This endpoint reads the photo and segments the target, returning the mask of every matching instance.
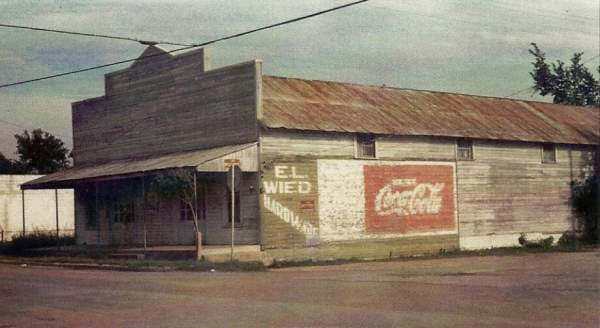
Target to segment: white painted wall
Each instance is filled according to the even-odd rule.
[[[40,175],[0,175],[0,238],[2,238],[2,232],[4,232],[4,240],[10,240],[13,235],[20,234],[23,229],[22,194],[20,189],[20,185],[26,182],[40,177]],[[55,194],[55,190],[25,190],[25,224],[26,232],[30,232],[38,230],[56,231],[56,217]],[[72,233],[74,226],[74,194],[72,189],[58,189],[59,227],[60,231],[66,233]]]

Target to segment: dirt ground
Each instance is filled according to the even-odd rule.
[[[576,253],[548,253],[517,256],[494,256],[365,263],[330,266],[289,268],[260,272],[227,273],[169,272],[128,272],[81,270],[30,266],[0,265],[0,327],[316,327],[600,327],[600,251]]]

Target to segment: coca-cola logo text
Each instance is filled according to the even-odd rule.
[[[378,191],[375,198],[375,210],[378,215],[385,216],[394,214],[402,216],[421,214],[438,214],[442,207],[442,191],[445,185],[444,183],[421,183],[417,184],[416,179],[395,179]]]

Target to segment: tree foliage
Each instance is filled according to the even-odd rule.
[[[151,192],[156,192],[161,198],[170,199],[176,199],[182,201],[190,210],[192,214],[195,231],[199,233],[198,219],[196,189],[196,183],[194,174],[194,170],[179,168],[160,173],[153,178],[150,187]]]
[[[553,102],[559,104],[600,107],[600,84],[593,74],[581,61],[584,52],[576,53],[572,56],[570,66],[559,60],[549,64],[546,61],[545,53],[541,51],[535,43],[531,43],[532,47],[528,52],[534,56],[533,70],[530,74],[534,81],[534,89],[539,92],[542,96],[549,95],[553,95]],[[600,72],[600,65],[597,70]]]
[[[18,161],[6,158],[1,152],[0,154],[0,174],[25,174],[26,170],[20,162]]]
[[[30,133],[26,130],[20,135],[15,135],[17,142],[17,152],[20,164],[24,167],[25,173],[42,174],[47,174],[55,172],[61,169],[69,167],[69,161],[68,157],[69,151],[65,146],[62,140],[40,129],[35,129]]]

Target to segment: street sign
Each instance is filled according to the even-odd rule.
[[[229,169],[231,167],[235,166],[239,166],[240,164],[240,160],[238,159],[224,159],[223,161],[225,169]]]

